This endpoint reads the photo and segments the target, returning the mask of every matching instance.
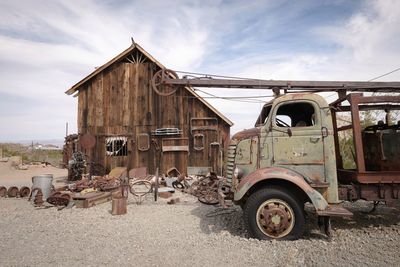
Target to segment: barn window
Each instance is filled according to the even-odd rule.
[[[127,156],[128,152],[128,138],[126,137],[110,137],[106,138],[106,155],[109,156]]]

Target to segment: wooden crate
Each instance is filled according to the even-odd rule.
[[[76,194],[73,198],[76,207],[79,208],[88,208],[107,202],[111,201],[112,197],[112,193],[110,192],[93,192],[84,195]]]

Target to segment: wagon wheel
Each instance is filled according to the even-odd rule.
[[[136,180],[130,184],[130,192],[134,195],[140,197],[152,192],[152,185],[150,181],[146,180]]]
[[[211,205],[215,205],[219,203],[218,194],[218,192],[216,192],[211,189],[209,190],[207,190],[201,194],[198,198],[199,202],[203,203],[204,204]]]
[[[177,87],[173,85],[168,85],[163,82],[165,78],[171,77],[174,78],[178,78],[178,76],[174,71],[166,69],[162,69],[157,72],[154,75],[151,82],[152,82],[152,87],[155,92],[159,95],[163,96],[167,96],[171,95],[175,93],[177,89]]]

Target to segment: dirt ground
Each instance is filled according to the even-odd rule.
[[[296,241],[261,241],[248,238],[243,222],[241,208],[233,207],[224,210],[219,207],[202,205],[194,197],[176,192],[174,197],[179,197],[181,201],[174,205],[167,205],[165,198],[155,203],[150,195],[141,205],[136,204],[136,200],[131,194],[128,203],[128,214],[119,216],[110,215],[111,203],[105,203],[89,209],[67,208],[60,210],[50,206],[35,208],[25,199],[0,198],[0,226],[2,238],[0,245],[1,266],[113,266],[117,265],[132,266],[324,266],[399,266],[400,258],[400,218],[399,205],[395,208],[381,206],[373,213],[366,213],[371,207],[371,203],[362,201],[345,204],[356,215],[351,219],[333,219],[333,237],[329,240],[319,231],[314,216],[308,215],[308,228],[303,238]],[[6,163],[0,163],[0,185],[31,186],[31,176],[53,172],[55,187],[66,175],[66,171],[52,167],[33,167],[25,171],[11,169]]]

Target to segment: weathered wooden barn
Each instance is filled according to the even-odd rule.
[[[78,99],[78,135],[83,141],[78,149],[86,154],[89,161],[103,166],[106,171],[119,166],[130,168],[147,167],[149,173],[155,173],[156,167],[160,168],[161,173],[166,173],[170,168],[175,168],[183,174],[198,169],[193,167],[207,167],[221,174],[225,149],[229,142],[231,121],[225,117],[196,93],[191,87],[178,88],[173,94],[166,95],[152,88],[151,83],[153,75],[159,70],[165,68],[138,44],[133,43],[130,47],[96,70],[65,92],[69,95],[75,95]]]

